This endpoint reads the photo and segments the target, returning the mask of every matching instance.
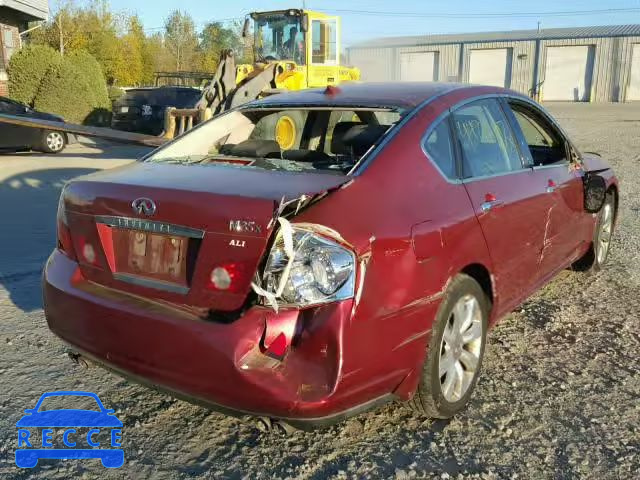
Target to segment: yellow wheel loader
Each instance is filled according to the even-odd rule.
[[[255,63],[237,65],[232,51],[223,51],[215,75],[203,90],[203,96],[194,109],[178,110],[168,108],[165,120],[165,138],[172,138],[217,113],[258,98],[286,91],[334,85],[347,81],[356,81],[360,79],[360,72],[357,68],[340,66],[341,29],[340,18],[308,10],[291,9],[275,11],[251,13],[245,20],[243,31],[243,39],[252,46]],[[285,116],[275,122],[276,136],[283,149],[289,149],[301,132],[301,119]]]

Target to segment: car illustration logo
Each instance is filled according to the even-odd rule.
[[[138,198],[133,201],[131,205],[135,213],[141,215],[143,214],[149,216],[153,216],[156,211],[156,205],[152,199],[146,198]]]
[[[114,414],[114,410],[105,408],[96,393],[77,391],[45,392],[40,398],[34,408],[25,410],[26,414],[15,424],[18,428],[18,448],[15,452],[15,464],[21,468],[34,468],[40,459],[100,459],[103,466],[107,468],[120,468],[124,462],[124,453],[122,447],[122,423]],[[52,404],[56,406],[61,403],[66,407],[70,402],[86,404],[90,408],[50,408]],[[39,435],[34,435],[34,431],[40,429]],[[107,444],[112,448],[104,448]]]

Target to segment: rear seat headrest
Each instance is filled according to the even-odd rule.
[[[364,155],[370,147],[376,143],[389,127],[388,125],[367,124],[356,122],[338,122],[335,127],[332,135],[331,148],[331,152],[335,154],[353,154],[358,157]]]
[[[272,155],[278,156],[280,153],[280,146],[275,140],[250,139],[233,146],[231,146],[227,149],[222,150],[222,153],[227,153],[235,156],[255,158],[254,157],[263,158]]]

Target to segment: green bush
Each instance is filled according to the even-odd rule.
[[[101,67],[97,60],[92,55],[85,51],[81,50],[71,53],[69,58],[76,66],[87,83],[90,91],[93,95],[93,105],[97,108],[110,108],[110,104],[105,77]]]
[[[42,45],[35,45],[33,46],[27,46],[15,53],[11,58],[8,71],[9,77],[9,96],[18,101],[33,106],[36,97],[41,84],[48,72],[62,61],[62,56],[55,50],[48,46]]]
[[[104,125],[109,122],[108,113],[110,106],[105,79],[99,64],[91,55],[85,52],[75,52],[64,57],[57,65],[53,65],[42,80],[33,106],[39,110],[60,115],[68,122]]]
[[[112,102],[116,101],[125,95],[125,90],[119,87],[113,86],[109,86],[108,88],[108,92],[109,100]]]

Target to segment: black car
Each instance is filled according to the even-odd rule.
[[[164,115],[167,107],[186,108],[194,108],[202,95],[202,91],[196,88],[170,86],[128,89],[123,96],[113,102],[112,128],[122,130],[155,135],[160,135],[164,129]]]
[[[62,151],[69,142],[75,139],[63,132],[49,130],[4,123],[0,123],[0,149],[13,151],[24,150],[36,150],[48,153],[58,153]],[[37,111],[21,103],[5,97],[0,97],[0,113],[5,114],[45,120],[64,122],[64,118],[51,114]]]

